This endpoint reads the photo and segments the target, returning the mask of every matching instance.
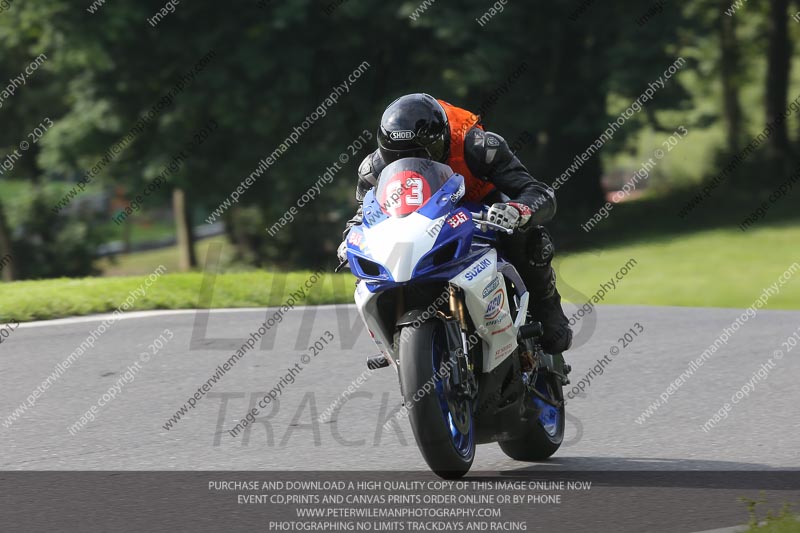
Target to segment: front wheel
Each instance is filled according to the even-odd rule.
[[[553,455],[559,448],[563,441],[565,422],[565,409],[563,400],[562,385],[557,377],[544,373],[532,375],[535,390],[549,401],[546,401],[531,392],[527,401],[532,402],[537,411],[538,415],[522,422],[522,427],[518,431],[513,439],[499,442],[499,444],[504,453],[511,458],[520,461],[538,461],[546,459]]]
[[[459,397],[450,384],[449,356],[446,352],[444,326],[437,322],[426,322],[417,327],[409,327],[409,331],[401,331],[399,349],[399,367],[401,386],[405,406],[408,411],[410,423],[419,449],[431,470],[441,477],[449,479],[462,477],[468,472],[474,459],[475,445],[473,422],[470,401]]]

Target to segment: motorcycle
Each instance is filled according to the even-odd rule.
[[[465,476],[473,463],[477,444],[497,442],[506,455],[518,461],[543,461],[557,451],[563,441],[565,416],[563,388],[570,369],[560,354],[547,354],[540,348],[541,324],[530,319],[529,294],[517,270],[496,251],[498,232],[513,232],[486,220],[486,207],[462,202],[465,191],[464,178],[444,164],[425,159],[405,158],[388,165],[380,175],[378,186],[368,192],[362,204],[363,223],[352,227],[347,237],[347,258],[336,271],[347,265],[358,279],[354,297],[358,311],[381,354],[367,360],[371,369],[393,366],[398,373],[403,402],[401,413],[407,414],[419,449],[431,470],[444,479]]]

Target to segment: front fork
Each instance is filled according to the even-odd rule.
[[[450,285],[449,292],[450,316],[442,317],[445,329],[446,348],[449,355],[448,360],[450,367],[450,383],[459,398],[472,401],[476,400],[478,393],[477,381],[475,375],[474,364],[469,352],[470,348],[467,333],[469,329],[463,291],[454,285]]]

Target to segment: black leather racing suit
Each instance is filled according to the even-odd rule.
[[[464,150],[467,166],[475,177],[492,183],[496,188],[482,200],[486,204],[511,201],[528,205],[534,213],[528,223],[511,235],[501,235],[498,247],[506,258],[517,268],[531,294],[534,319],[542,321],[545,331],[543,345],[546,351],[559,352],[566,350],[571,342],[572,334],[567,320],[562,311],[551,262],[554,254],[554,247],[549,232],[541,225],[552,219],[556,211],[556,200],[551,188],[535,179],[510,149],[505,140],[499,135],[473,127],[464,137]],[[377,149],[365,158],[359,167],[356,194],[359,207],[355,216],[347,222],[344,237],[353,225],[360,224],[362,220],[362,202],[367,192],[377,184],[380,173],[386,165]]]

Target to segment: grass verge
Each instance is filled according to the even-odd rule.
[[[11,320],[28,321],[111,312],[115,310],[135,291],[140,289],[148,276],[132,276],[115,278],[56,279],[39,281],[26,281],[0,285],[0,323]],[[309,271],[281,273],[259,271],[221,274],[214,279],[210,307],[223,308],[282,306],[292,291],[296,291],[313,273]],[[162,309],[193,309],[199,306],[204,273],[177,273],[161,275],[131,306],[127,311]],[[299,304],[321,304],[352,301],[352,284],[345,275],[326,274],[310,289],[308,297]]]
[[[747,308],[794,263],[800,268],[800,225],[786,225],[759,227],[744,233],[737,229],[716,229],[618,245],[598,250],[570,254],[554,262],[558,277],[559,290],[572,301],[582,304],[580,294],[584,302],[597,291],[601,283],[607,283],[632,258],[636,263],[605,299],[603,303],[707,307]],[[800,309],[800,269],[781,287],[778,294],[770,298],[767,309]]]
[[[797,517],[791,516],[784,516],[782,517],[769,520],[764,524],[758,525],[751,525],[750,528],[746,530],[746,533],[797,533],[800,529],[800,521]]]

